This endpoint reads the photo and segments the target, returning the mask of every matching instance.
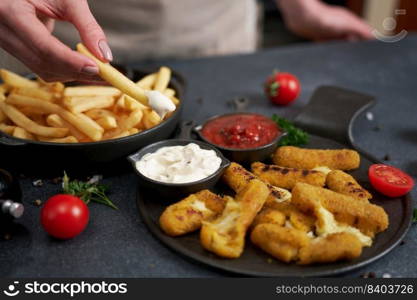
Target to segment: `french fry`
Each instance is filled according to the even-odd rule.
[[[0,131],[1,131],[7,134],[12,135],[14,130],[17,127],[15,126],[9,125],[2,123],[0,123]]]
[[[35,81],[30,80],[10,71],[4,69],[0,69],[0,77],[2,78],[3,82],[12,87],[30,87],[35,88],[39,87],[38,83]]]
[[[63,137],[68,133],[68,128],[55,128],[43,126],[36,123],[28,118],[16,108],[14,106],[1,102],[0,107],[5,115],[10,119],[17,125],[21,127],[27,131],[34,134],[43,136],[56,138]],[[41,101],[43,100],[38,100]]]
[[[136,128],[132,128],[128,130],[130,136],[131,135],[141,132],[140,131],[140,130]]]
[[[36,114],[32,116],[31,115],[30,119],[38,124],[43,126],[47,126],[46,120],[44,115]]]
[[[151,128],[157,125],[162,121],[160,117],[156,112],[152,110],[153,111],[146,110],[148,111],[144,111],[143,122],[144,127],[147,129]]]
[[[123,99],[124,97],[124,103],[123,101],[124,107],[124,109],[132,111],[138,109],[147,109],[149,108],[138,101],[127,95],[122,95]]]
[[[97,124],[99,124],[103,129],[107,130],[117,128],[118,125],[115,117],[109,116],[104,116],[96,120]]]
[[[48,91],[53,93],[56,94],[60,94],[64,91],[65,87],[65,85],[61,82],[51,82],[49,83],[45,81],[42,78],[38,77],[37,76],[37,81],[41,87]]]
[[[25,115],[30,117],[36,115],[43,115],[48,114],[42,110],[38,108],[28,107],[19,107],[18,105],[19,110]]]
[[[128,136],[130,135],[129,130],[126,130],[118,134],[112,136],[107,139],[114,139]]]
[[[57,114],[50,114],[46,119],[47,124],[52,127],[62,127],[67,128],[69,129],[70,135],[74,136],[78,141],[82,142],[89,141],[89,140],[85,134],[80,131],[71,124],[63,119]]]
[[[75,114],[68,111],[56,104],[51,103],[37,99],[32,98],[18,95],[11,95],[13,96],[6,99],[6,103],[16,105],[22,106],[26,106],[40,109],[50,114],[58,114],[65,120],[82,132],[87,136],[93,141],[98,141],[102,139],[103,133],[103,129],[92,120],[84,115],[87,119],[80,117],[81,114]]]
[[[41,141],[47,142],[64,143],[78,143],[79,141],[73,136],[69,136],[62,138],[50,139],[39,136],[38,135],[38,139]]]
[[[104,109],[100,109],[94,108],[83,113],[94,120],[95,120],[99,119],[103,117],[113,117],[115,118],[116,116],[112,111]]]
[[[0,84],[0,99],[1,97],[1,96],[5,96],[5,95],[8,91],[9,89],[7,85],[5,84]]]
[[[65,88],[64,93],[63,92],[64,97],[77,97],[98,96],[107,96],[116,97],[120,95],[121,91],[114,87],[104,86],[78,86],[74,87],[69,87]]]
[[[47,91],[39,88],[27,87],[17,87],[19,88],[14,88],[11,93],[14,93],[25,96],[32,97],[40,99],[47,101],[54,101],[54,94]]]
[[[174,89],[168,88],[166,88],[163,93],[166,96],[170,98],[175,96],[176,93]]]
[[[157,75],[157,73],[153,73],[144,77],[135,83],[139,86],[144,89],[146,89],[151,90],[153,87],[155,83]]]
[[[171,70],[167,67],[164,66],[160,68],[157,74],[156,80],[154,86],[154,90],[161,92],[163,92],[167,89],[171,76]]]
[[[25,139],[33,140],[35,139],[33,135],[24,129],[20,127],[15,127],[15,128],[12,134],[13,136],[18,138]]]
[[[99,74],[101,78],[102,78],[113,86],[117,88],[124,93],[130,96],[139,101],[144,105],[148,105],[148,101],[147,97],[144,92],[144,90],[129,79],[108,63],[105,63],[95,57],[83,44],[79,43],[77,46],[77,51],[89,57],[95,61],[99,69]]]
[[[94,127],[94,128],[102,133],[104,132],[104,129],[98,124],[93,120],[84,114],[83,113],[74,114],[84,122],[88,124],[92,127]]]
[[[143,111],[141,109],[137,109],[139,110],[132,111],[127,118],[124,118],[120,120],[119,125],[120,130],[123,131],[128,130],[134,127],[141,122],[142,119],[144,114],[143,115]]]
[[[71,112],[75,113],[79,113],[95,108],[106,108],[112,106],[114,103],[114,98],[111,96],[86,96],[88,97],[80,96],[75,96],[73,97],[64,97],[63,103]]]
[[[173,96],[169,98],[171,99],[171,100],[177,107],[180,103],[180,101],[177,97]]]

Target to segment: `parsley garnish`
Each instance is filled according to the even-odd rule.
[[[107,185],[100,184],[97,182],[85,182],[77,180],[70,180],[66,173],[64,171],[63,184],[63,189],[64,193],[73,195],[78,197],[82,200],[87,204],[90,202],[94,202],[109,206],[114,209],[118,209],[108,197],[107,198],[106,192],[108,189]]]
[[[272,117],[272,120],[277,123],[279,127],[287,132],[287,135],[283,137],[280,141],[278,145],[281,146],[291,145],[294,146],[298,146],[307,144],[308,140],[308,134],[304,131],[296,127],[289,121],[282,117],[277,116],[279,115],[274,114]]]
[[[413,217],[412,221],[415,223],[417,223],[417,208],[414,208],[413,213]]]

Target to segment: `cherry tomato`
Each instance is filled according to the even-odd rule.
[[[414,181],[411,177],[401,170],[391,166],[380,164],[374,164],[369,168],[368,175],[371,183],[374,188],[379,192],[384,195],[391,197],[398,197],[402,196],[406,194],[412,189],[414,185]]]
[[[281,105],[286,105],[294,101],[298,97],[301,88],[300,83],[296,76],[289,73],[280,72],[276,72],[267,79],[265,86],[265,92],[269,99],[274,103]]]
[[[87,205],[79,198],[75,196],[66,194],[58,194],[48,199],[43,206],[41,212],[41,223],[46,232],[52,236],[61,239],[69,239],[74,237],[81,233],[84,230],[88,223],[89,217],[89,211]]]

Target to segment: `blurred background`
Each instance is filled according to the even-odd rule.
[[[363,18],[376,30],[385,35],[393,35],[399,33],[403,30],[410,32],[417,31],[417,0],[325,0],[326,3],[344,6]],[[263,37],[260,43],[261,48],[277,47],[293,43],[308,42],[310,41],[299,37],[286,29],[284,22],[278,9],[273,0],[259,0],[259,3],[262,7],[263,15],[263,19],[260,24],[262,27]],[[395,22],[387,23],[394,18]]]
[[[417,0],[325,0],[328,4],[339,5],[345,7],[364,19],[371,25],[374,30],[383,36],[392,36],[402,33],[410,33],[417,30]],[[313,42],[296,35],[287,29],[281,14],[273,0],[257,0],[259,6],[258,31],[260,33],[258,37],[258,49],[262,49],[274,47],[280,47],[297,43],[309,43]],[[21,73],[25,73],[29,71],[18,61],[0,49],[0,66]]]

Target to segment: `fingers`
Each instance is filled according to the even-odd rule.
[[[67,17],[70,22],[72,22],[79,32],[83,42],[90,51],[97,57],[101,60],[107,62],[113,59],[112,53],[106,39],[104,32],[98,24],[91,12],[88,6],[87,1],[83,0],[81,1],[72,1],[68,2],[67,9]]]
[[[45,79],[58,76],[68,80],[94,76],[98,74],[98,68],[94,61],[70,49],[50,34],[48,30],[36,16],[35,14],[26,14],[15,18],[14,31],[17,37],[32,51],[33,55],[39,58],[39,66],[28,66],[33,69],[38,70],[45,75]],[[56,73],[56,76],[51,75]]]

